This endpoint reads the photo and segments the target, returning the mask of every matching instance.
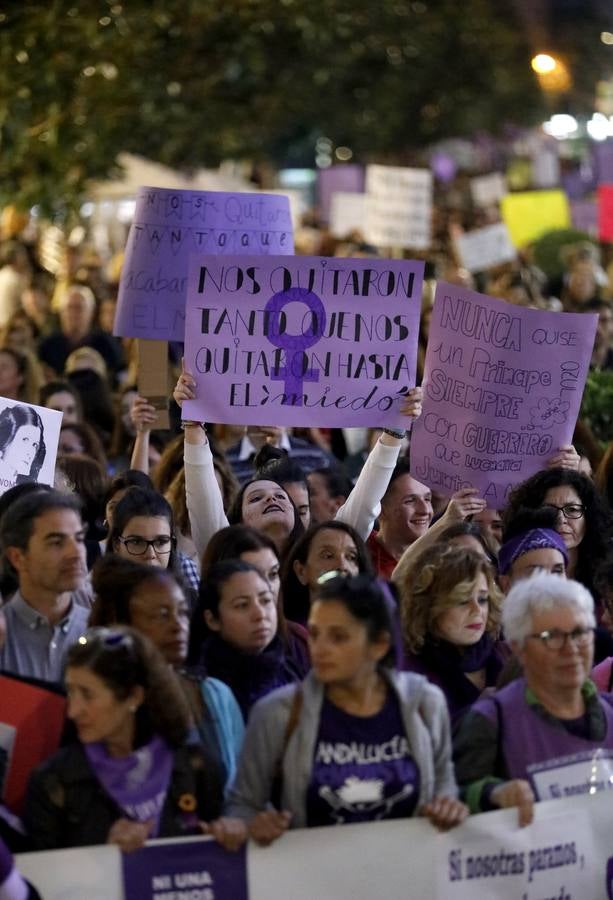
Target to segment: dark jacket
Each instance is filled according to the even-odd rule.
[[[41,850],[106,843],[109,831],[114,822],[125,815],[117,804],[105,791],[92,770],[81,745],[77,743],[62,749],[34,771],[30,779],[23,819],[34,850]],[[209,764],[198,745],[185,745],[176,751],[170,785],[162,812],[158,837],[174,837],[198,833],[196,820],[210,821],[221,814],[223,799],[223,776]],[[193,797],[197,808],[183,812],[182,805],[193,806]]]
[[[278,635],[260,654],[247,654],[235,648],[215,634],[209,636],[203,644],[203,658],[207,674],[224,682],[231,688],[246,721],[252,704],[278,687],[303,680],[310,667],[307,649],[297,635],[290,632],[287,646]]]

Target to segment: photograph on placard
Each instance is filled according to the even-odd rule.
[[[34,482],[52,485],[54,480],[55,465],[62,414],[56,411],[36,406],[20,403],[0,397],[0,494],[19,483]]]

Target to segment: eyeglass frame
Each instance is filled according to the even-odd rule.
[[[553,652],[557,652],[565,648],[569,639],[572,640],[574,646],[577,648],[588,646],[590,642],[589,637],[593,639],[595,631],[594,627],[589,626],[585,627],[578,627],[570,631],[566,631],[559,629],[546,629],[539,633],[528,634],[525,638],[538,639],[545,648]],[[558,647],[553,647],[547,642],[552,639],[557,640],[562,637],[562,644]]]
[[[176,545],[176,537],[173,535],[162,535],[150,540],[136,536],[127,537],[117,536],[117,540],[126,547],[128,553],[132,556],[145,556],[147,553],[150,546],[156,555],[163,555],[170,554]],[[146,544],[145,549],[140,552],[136,553],[130,550],[128,543],[131,541],[140,541]],[[155,541],[168,537],[169,545],[168,549],[162,550],[155,549]]]
[[[559,513],[561,512],[567,520],[577,520],[583,518],[586,512],[586,506],[581,503],[570,503],[560,506],[550,503],[544,504],[545,508],[555,509]],[[569,507],[580,507],[581,511],[579,515],[569,515],[565,510]]]

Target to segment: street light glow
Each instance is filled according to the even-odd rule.
[[[557,62],[555,58],[549,54],[541,53],[533,57],[531,61],[531,65],[534,71],[538,74],[546,74],[554,71],[557,65]]]

